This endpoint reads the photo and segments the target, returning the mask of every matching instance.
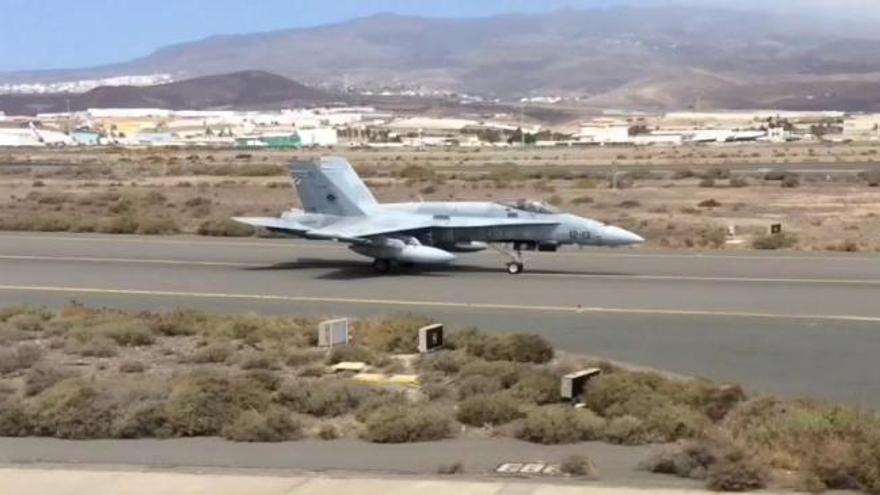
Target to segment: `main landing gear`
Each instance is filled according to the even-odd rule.
[[[375,259],[372,264],[374,271],[381,273],[390,273],[392,266],[391,261],[387,259]]]
[[[512,259],[506,266],[507,272],[512,275],[520,275],[524,270],[524,264],[522,258],[522,252],[517,244],[514,250],[509,250],[496,244],[489,244],[489,246],[502,254],[507,256]]]
[[[507,270],[509,274],[516,275],[521,274],[524,269],[524,264],[520,262],[511,262],[507,264]]]

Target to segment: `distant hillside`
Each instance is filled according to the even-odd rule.
[[[877,104],[862,93],[876,94],[880,85],[880,29],[857,29],[855,23],[820,18],[805,8],[790,16],[702,7],[658,6],[578,10],[568,9],[546,14],[512,15],[463,19],[437,19],[383,14],[325,26],[246,35],[218,36],[163,48],[147,56],[126,63],[80,70],[0,73],[0,81],[71,80],[131,74],[169,73],[178,78],[242,71],[265,70],[312,84],[396,85],[400,84],[508,97],[549,94],[579,95],[599,104],[646,108],[750,108],[773,104],[788,109],[811,108],[821,104],[843,109],[877,109]]]
[[[327,93],[270,73],[261,71],[243,71],[227,74],[201,77],[160,85],[144,87],[123,86],[113,87],[100,87],[81,94],[29,95],[0,95],[0,110],[10,114],[21,114],[30,115],[42,112],[62,112],[69,108],[76,111],[91,108],[132,108],[137,107],[179,109],[254,109],[272,107],[314,105],[333,101],[334,97]]]

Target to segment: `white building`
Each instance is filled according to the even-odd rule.
[[[880,114],[865,114],[861,115],[853,115],[843,121],[843,133],[845,137],[850,139],[869,138],[876,138],[880,137]]]
[[[580,143],[611,144],[620,144],[630,142],[629,130],[629,126],[624,124],[622,125],[616,121],[603,122],[601,118],[596,121],[586,124],[581,125],[579,131],[575,137]]]
[[[333,128],[313,128],[311,129],[298,129],[297,133],[303,146],[334,146],[338,144],[338,137],[337,130]]]
[[[0,146],[61,146],[76,145],[75,141],[69,135],[56,131],[36,128],[32,126],[27,128],[0,128]]]

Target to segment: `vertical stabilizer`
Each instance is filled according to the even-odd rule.
[[[290,167],[290,172],[305,212],[342,216],[364,216],[370,214],[377,204],[372,194],[356,173],[351,165],[343,158],[330,157],[311,162],[294,162]]]

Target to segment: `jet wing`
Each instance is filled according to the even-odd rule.
[[[238,222],[315,240],[332,240],[360,244],[369,243],[371,237],[406,233],[431,228],[471,228],[513,226],[541,225],[552,226],[559,222],[510,218],[455,217],[448,219],[418,215],[378,215],[370,217],[348,217],[321,228],[313,228],[285,218],[247,217],[237,217],[232,219]]]
[[[288,234],[316,240],[331,240],[361,244],[370,243],[369,237],[412,231],[431,227],[433,222],[421,217],[397,217],[393,218],[369,217],[344,218],[325,227],[317,228],[307,226],[290,219],[280,218],[254,217],[234,217],[235,221],[246,224]]]

